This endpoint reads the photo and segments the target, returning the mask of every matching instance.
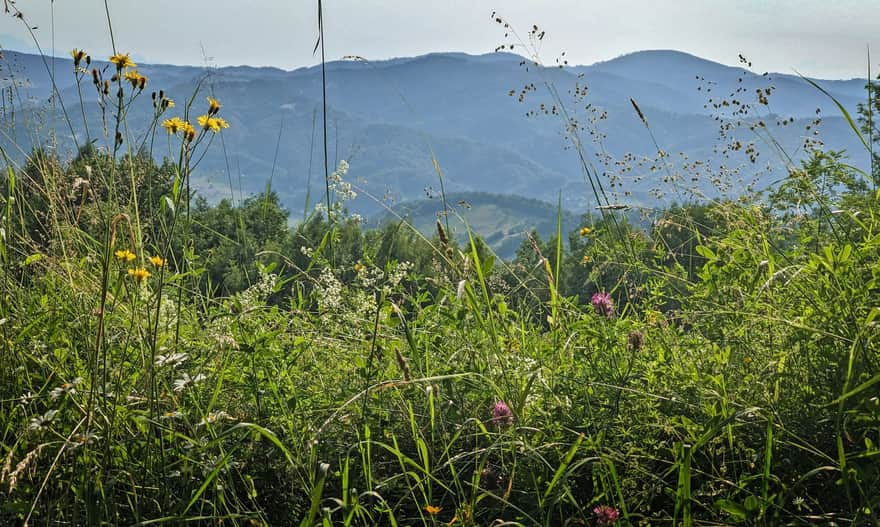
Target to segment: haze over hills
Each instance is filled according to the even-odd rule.
[[[348,209],[373,216],[388,204],[437,194],[439,183],[432,156],[441,167],[447,192],[482,192],[518,195],[556,203],[559,196],[567,210],[585,211],[597,204],[571,142],[566,136],[560,101],[571,119],[576,119],[586,158],[602,174],[610,199],[633,206],[652,207],[697,196],[739,192],[751,182],[763,186],[784,175],[787,156],[798,162],[805,138],[821,139],[827,148],[848,150],[853,164],[866,167],[868,161],[859,141],[830,99],[795,75],[754,73],[747,69],[725,66],[676,51],[643,51],[585,67],[538,67],[517,55],[499,53],[475,56],[458,53],[440,53],[377,62],[339,61],[327,64],[328,137],[331,165],[344,158],[352,166],[347,178],[361,192]],[[321,71],[319,66],[288,71],[274,68],[228,67],[218,69],[140,64],[139,71],[150,78],[147,92],[162,89],[179,103],[167,116],[180,114],[200,79],[205,79],[192,111],[196,116],[204,110],[204,95],[212,94],[223,102],[222,115],[232,124],[198,167],[194,179],[200,192],[210,198],[261,192],[269,182],[295,217],[302,212],[309,190],[312,198],[323,195],[323,154],[321,144]],[[45,142],[53,129],[62,145],[73,144],[59,104],[49,101],[52,74],[80,142],[85,138],[72,61],[5,51],[0,66],[0,82],[4,88],[4,148],[16,154],[11,142],[29,146],[35,138]],[[864,79],[819,82],[852,113],[864,97]],[[84,108],[93,138],[102,127],[94,90],[87,75],[83,82]],[[133,104],[128,119],[134,133],[144,134],[152,109],[148,92]],[[161,133],[152,147],[156,156],[169,151]],[[646,129],[629,100],[635,100],[651,128]],[[767,104],[759,104],[759,90],[771,89]],[[550,97],[546,85],[553,85],[560,99]],[[669,155],[659,158],[658,147]],[[760,121],[766,126],[749,129]]]
[[[560,225],[564,236],[578,227],[580,219],[577,215],[565,210],[559,210],[558,205],[519,196],[476,192],[447,194],[446,213],[442,199],[424,199],[399,203],[384,213],[376,215],[367,226],[376,227],[384,223],[405,220],[428,237],[436,235],[436,222],[448,226],[461,246],[466,247],[468,243],[468,229],[477,234],[503,259],[512,259],[527,233],[537,232],[541,239],[547,240],[556,235]]]

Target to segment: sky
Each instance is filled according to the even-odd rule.
[[[328,61],[352,54],[374,60],[444,51],[460,51],[475,54],[492,52],[500,43],[507,43],[503,28],[490,19],[495,9],[525,38],[534,23],[546,32],[539,55],[549,64],[563,51],[571,64],[590,64],[643,49],[674,49],[733,66],[741,53],[748,58],[757,72],[796,72],[818,78],[866,77],[869,49],[873,50],[872,71],[880,71],[880,0],[493,0],[324,0],[325,46]],[[317,34],[317,0],[107,0],[117,49],[148,63],[274,66],[289,69],[312,65],[320,60],[313,52]],[[63,56],[74,47],[85,49],[94,56],[110,55],[111,46],[104,0],[16,0],[15,6],[23,12],[44,52]],[[0,46],[7,50],[34,51],[34,42],[23,21],[0,13]]]

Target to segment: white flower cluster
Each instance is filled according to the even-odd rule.
[[[276,291],[278,280],[278,275],[267,271],[262,265],[258,265],[259,279],[257,282],[239,294],[239,299],[243,311],[247,311],[255,307],[262,305],[268,298],[272,294]]]
[[[349,201],[354,199],[357,197],[357,193],[352,189],[352,185],[343,179],[349,169],[349,165],[346,160],[341,160],[336,169],[329,177],[329,183],[330,189],[335,195],[338,201]]]
[[[330,268],[323,268],[317,283],[317,289],[319,301],[319,305],[322,311],[328,311],[333,312],[338,310],[342,307],[343,301],[343,286],[333,273]]]
[[[407,276],[414,266],[411,262],[398,262],[389,269],[386,284],[384,285],[386,294],[390,293],[391,289],[399,285]]]
[[[345,286],[331,270],[323,268],[316,284],[320,308],[327,321],[331,320],[350,337],[358,338],[357,333],[372,327],[372,318],[379,307],[377,303],[380,296],[390,297],[412,270],[413,264],[406,262],[396,262],[389,265],[385,270],[371,265],[358,264],[355,268],[356,273],[355,282],[350,286]]]
[[[334,199],[331,205],[331,210],[327,211],[327,207],[325,203],[317,203],[315,209],[317,213],[326,212],[331,219],[337,218],[342,215],[344,208],[344,203],[355,199],[357,195],[351,184],[344,180],[344,176],[348,173],[349,165],[346,160],[341,160],[333,173],[328,176],[327,182],[329,191],[332,193]],[[355,220],[360,222],[360,216]]]
[[[365,289],[376,288],[380,287],[384,294],[388,295],[396,287],[402,282],[413,268],[413,264],[409,262],[396,262],[391,264],[387,272],[375,267],[368,268],[358,274],[358,279],[360,283]]]
[[[159,316],[163,329],[173,328],[176,324],[178,313],[178,307],[177,302],[169,297],[169,295],[163,295],[160,306],[160,312]]]

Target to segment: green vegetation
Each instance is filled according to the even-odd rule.
[[[200,95],[174,108],[153,96],[154,115],[141,136],[169,143],[169,158],[157,166],[130,133],[125,110],[148,99],[125,54],[113,56],[114,80],[102,98],[110,132],[108,144],[81,148],[74,159],[60,159],[48,149],[34,149],[22,167],[7,159],[0,189],[0,523],[12,525],[590,525],[880,525],[880,301],[880,208],[874,176],[849,166],[841,153],[817,150],[766,195],[670,207],[644,229],[612,205],[571,227],[560,209],[551,235],[528,235],[510,260],[499,259],[475,233],[456,241],[440,217],[428,237],[400,219],[366,231],[344,209],[351,192],[343,162],[326,182],[331,205],[289,228],[288,215],[271,189],[240,202],[200,200],[188,182],[207,148],[228,123],[217,100]]]

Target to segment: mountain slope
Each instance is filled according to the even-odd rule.
[[[790,75],[759,75],[676,52],[650,50],[592,65],[560,69],[523,64],[522,57],[504,53],[476,56],[447,52],[378,62],[342,61],[327,64],[328,142],[330,164],[344,158],[351,163],[350,179],[362,192],[349,209],[370,215],[381,209],[383,197],[412,201],[440,188],[435,158],[448,191],[518,194],[555,203],[560,193],[567,210],[586,210],[604,190],[609,200],[653,207],[659,199],[680,200],[689,196],[739,192],[748,184],[765,185],[784,175],[788,154],[797,162],[805,138],[824,140],[826,147],[850,151],[853,164],[865,167],[867,160],[857,139],[829,100],[801,79]],[[263,191],[269,179],[290,210],[302,210],[307,197],[323,195],[320,67],[286,71],[274,68],[229,67],[217,69],[141,64],[139,70],[150,77],[149,91],[162,89],[179,103],[174,110],[179,115],[198,84],[203,90],[193,101],[192,116],[204,112],[206,94],[212,93],[223,102],[222,115],[232,124],[199,165],[194,176],[199,191],[213,198]],[[0,144],[20,158],[32,142],[58,136],[61,151],[72,149],[71,132],[61,112],[66,110],[80,144],[86,139],[80,115],[86,113],[92,138],[106,145],[96,93],[87,76],[82,87],[82,109],[71,62],[6,51],[0,66],[0,82],[16,95],[7,107]],[[153,112],[147,92],[129,108],[130,142],[139,146]],[[858,102],[860,80],[822,82],[852,112]],[[602,188],[592,188],[566,128],[559,103],[577,126],[579,144],[590,172],[598,175]],[[751,116],[735,115],[732,107],[720,104],[725,99],[751,105]],[[169,152],[161,133],[150,143],[157,158]],[[755,89],[775,88],[766,105],[756,103]],[[50,99],[52,75],[65,106]],[[647,131],[629,101],[636,100],[651,129]],[[549,96],[546,85],[553,85],[560,99]],[[812,122],[819,107],[823,122],[818,126]],[[751,130],[759,120],[767,126]]]
[[[428,199],[404,202],[391,207],[391,211],[379,214],[369,222],[374,226],[390,221],[406,220],[428,238],[435,236],[437,220],[445,225],[447,217],[451,232],[462,247],[468,243],[468,229],[477,234],[502,258],[511,260],[528,234],[535,230],[544,241],[556,235],[558,218],[562,220],[563,237],[578,226],[579,219],[576,215],[547,202],[516,196],[482,193],[452,193],[447,195],[448,215],[443,214],[443,202],[439,196]]]

